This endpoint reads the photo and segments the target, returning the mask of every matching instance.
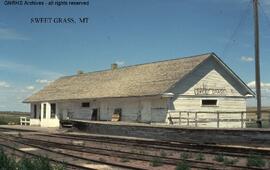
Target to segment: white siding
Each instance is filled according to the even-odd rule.
[[[243,98],[238,98],[230,97],[226,98],[222,97],[178,97],[174,102],[173,101],[174,105],[175,110],[188,111],[195,111],[193,112],[199,111],[203,111],[214,112],[218,111],[223,112],[239,112],[246,111],[246,100]],[[201,100],[203,99],[216,99],[218,102],[218,106],[201,106]]]
[[[246,101],[244,91],[241,85],[226,72],[224,68],[219,65],[213,60],[209,60],[201,66],[182,81],[179,82],[171,91],[176,95],[173,102],[174,110],[195,111],[225,111],[229,112],[236,111],[246,111]],[[219,94],[199,94],[199,95],[195,93],[195,89],[199,88],[214,89],[224,89],[223,93]],[[201,106],[201,99],[218,99],[218,107],[209,107]]]
[[[70,118],[77,119],[91,120],[92,113],[92,109],[96,108],[100,110],[100,120],[111,121],[112,116],[114,109],[118,108],[122,108],[122,114],[121,121],[130,121],[149,122],[153,121],[158,122],[165,122],[167,109],[166,106],[166,99],[159,97],[131,97],[129,98],[122,98],[102,99],[93,101],[92,99],[88,101],[84,100],[68,101],[58,102],[59,114],[61,118],[65,119],[66,115],[71,115]],[[82,108],[81,105],[82,102],[90,102],[90,108]]]
[[[191,121],[195,119],[195,112],[207,112],[203,113],[197,114],[197,119],[204,118],[213,119],[217,119],[217,112],[237,112],[237,114],[220,114],[218,118],[224,119],[241,119],[241,112],[246,112],[246,101],[244,91],[242,85],[234,79],[221,67],[216,62],[212,60],[208,60],[205,64],[201,65],[201,66],[182,81],[181,81],[170,91],[177,95],[173,98],[173,110],[180,111],[182,119],[181,125],[195,126],[195,123],[188,123],[185,118],[189,117]],[[196,89],[203,89],[201,88],[210,89],[222,89],[222,93],[211,93],[205,94],[201,93],[201,94],[196,93]],[[241,127],[241,122],[220,122],[219,127]],[[205,99],[212,99],[217,100],[217,106],[203,106],[201,101]],[[198,123],[197,126],[200,127],[217,127],[217,122],[210,122],[206,123]],[[174,112],[169,116],[175,117],[179,117],[179,112]],[[243,117],[244,119],[246,115],[244,113]],[[206,113],[211,112],[213,113]]]

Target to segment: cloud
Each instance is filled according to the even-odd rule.
[[[242,61],[247,62],[253,62],[254,60],[254,58],[252,57],[242,56],[241,59]]]
[[[6,81],[0,81],[0,87],[7,88],[11,87],[10,86]]]
[[[266,15],[261,17],[266,17],[268,21],[270,18],[269,19],[270,15],[270,1],[268,0],[261,0],[260,2],[260,6],[263,13],[263,15]]]
[[[31,91],[36,89],[35,88],[34,86],[33,86],[27,86],[26,89]]]
[[[36,82],[40,84],[50,84],[52,81],[51,80],[41,79],[37,79]]]
[[[29,65],[17,63],[12,62],[8,61],[0,60],[0,69],[10,70],[15,72],[26,73],[26,74],[33,75],[41,77],[45,77],[49,79],[53,79],[57,78],[61,76],[63,76],[63,74],[47,70],[44,70],[31,65]]]
[[[270,83],[265,83],[261,82],[261,89],[268,90],[270,90]],[[247,84],[250,88],[255,89],[256,88],[256,84],[255,81],[252,81]]]
[[[125,62],[123,61],[116,61],[115,63],[119,66],[124,66],[125,64]]]
[[[25,36],[20,34],[14,30],[9,28],[0,28],[0,40],[29,40],[29,38]]]

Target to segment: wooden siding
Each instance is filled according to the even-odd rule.
[[[153,121],[158,122],[165,122],[167,110],[166,105],[166,99],[159,97],[132,97],[130,98],[116,98],[99,100],[91,101],[93,100],[86,101],[88,100],[64,101],[58,103],[59,114],[61,118],[65,118],[62,116],[68,112],[72,113],[72,119],[79,119],[90,120],[92,115],[92,109],[97,108],[100,110],[100,120],[106,120],[110,121],[115,108],[122,108],[122,114],[121,121],[130,121],[149,122]],[[90,108],[82,108],[81,105],[82,102],[90,102]]]
[[[217,62],[213,60],[209,60],[201,66],[182,81],[178,83],[171,91],[176,95],[173,101],[174,110],[193,111],[222,111],[226,112],[241,111],[246,111],[246,101],[244,92],[240,84],[227,73],[226,70],[219,66]],[[203,88],[203,87],[211,89],[225,89],[225,93],[219,94],[214,94],[202,95],[204,94],[196,95],[195,91],[196,88]],[[201,99],[217,99],[217,106],[211,106],[207,107],[201,105]]]
[[[199,66],[199,67],[186,77],[177,83],[174,87],[169,90],[175,94],[188,95],[194,95],[194,89],[197,88],[201,88],[205,86],[207,88],[220,89],[224,89],[226,90],[225,94],[220,95],[223,96],[244,96],[246,92],[246,91],[240,83],[235,79],[222,67],[213,59],[209,59],[203,64]]]

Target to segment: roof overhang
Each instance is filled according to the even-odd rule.
[[[214,53],[212,53],[211,56],[212,56],[222,65],[223,65],[227,72],[228,71],[233,77],[234,79],[235,77],[235,81],[236,80],[250,93],[245,95],[247,96],[245,97],[250,98],[251,98],[256,96],[255,92],[253,92],[251,88],[247,86],[247,84],[243,82],[243,79],[242,81],[238,75],[237,77],[237,74],[232,71],[228,66],[229,65],[227,65]]]

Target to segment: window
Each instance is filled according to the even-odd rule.
[[[116,108],[115,107],[114,112],[112,116],[112,121],[121,121],[122,111],[122,109],[120,108]]]
[[[90,103],[88,102],[83,102],[82,104],[81,102],[81,107],[85,107],[89,108],[90,107]]]
[[[215,99],[203,99],[202,102],[202,106],[217,106],[217,100]]]
[[[34,118],[37,118],[37,106],[38,105],[34,104]]]
[[[51,118],[55,118],[56,112],[56,105],[57,104],[53,103],[51,105]]]
[[[114,109],[114,114],[118,114],[121,115],[122,111],[122,109],[121,108],[118,108]]]
[[[46,116],[46,104],[43,104],[43,117],[45,120]]]

